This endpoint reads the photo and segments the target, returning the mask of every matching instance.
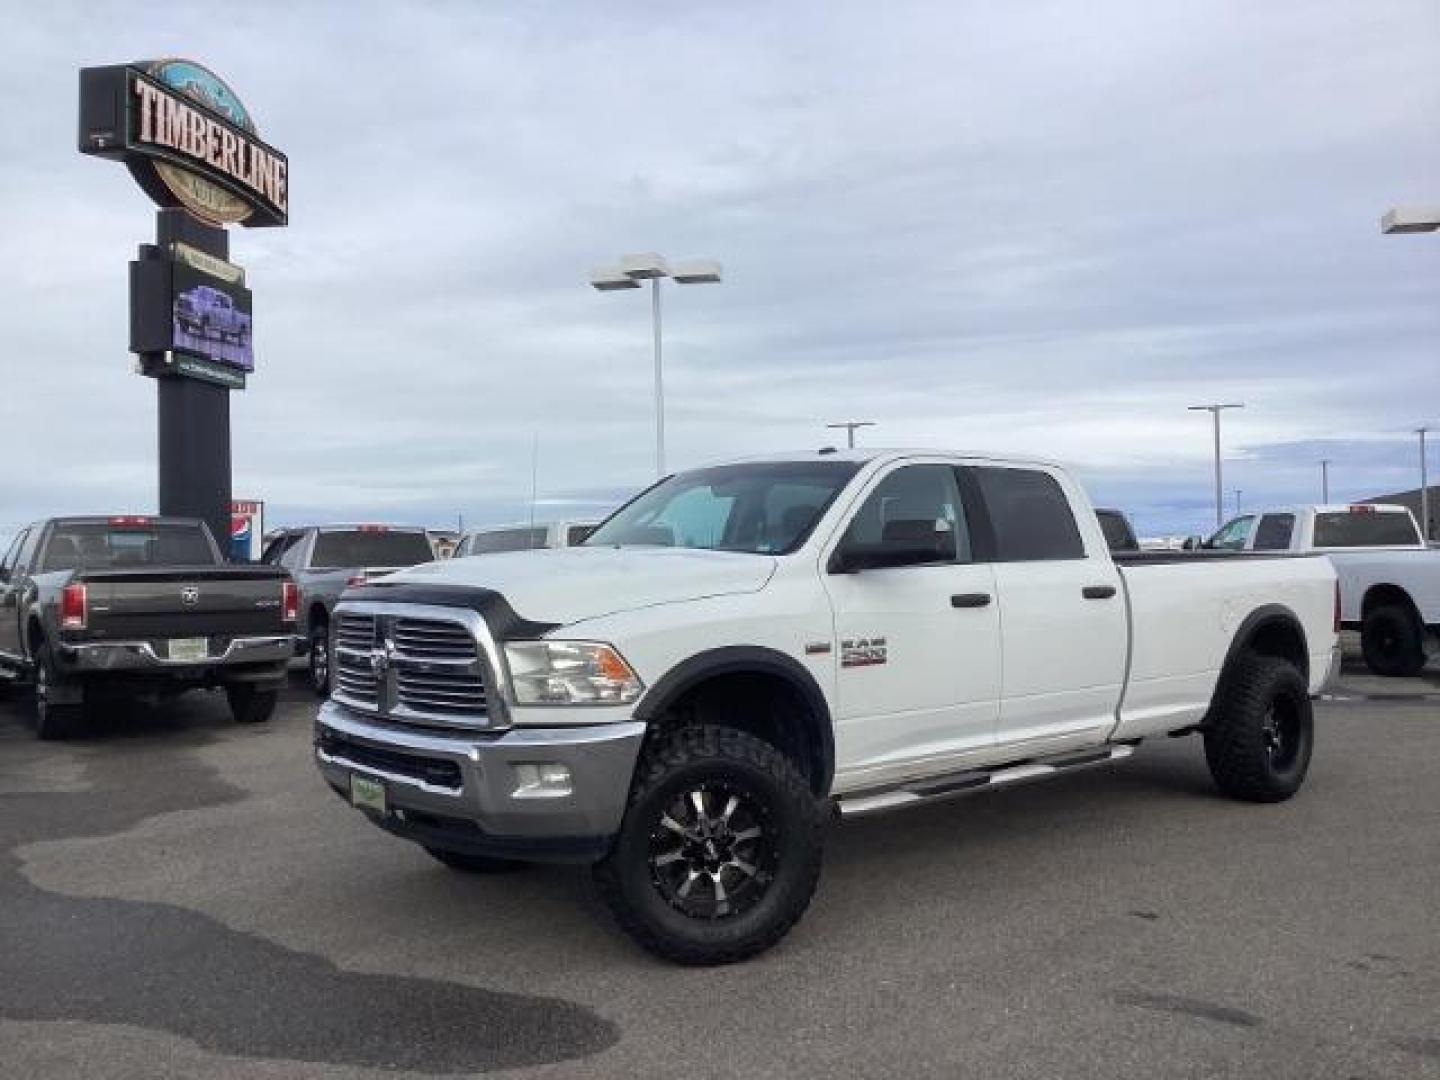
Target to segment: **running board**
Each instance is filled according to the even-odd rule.
[[[1050,777],[1120,760],[1134,753],[1133,744],[1115,744],[1093,751],[1087,751],[1020,763],[991,770],[974,770],[909,782],[880,789],[869,789],[838,797],[837,802],[842,816],[852,817],[951,797],[997,787]]]

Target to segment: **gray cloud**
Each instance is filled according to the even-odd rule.
[[[179,52],[207,62],[236,86],[267,137],[292,155],[292,227],[234,234],[231,247],[255,288],[259,374],[233,404],[237,493],[264,496],[274,516],[502,520],[528,511],[531,438],[539,433],[542,497],[612,499],[647,482],[651,459],[648,313],[642,294],[593,294],[585,269],[630,249],[718,257],[726,264],[725,285],[668,292],[666,335],[672,465],[825,442],[824,421],[858,413],[880,421],[874,441],[1040,454],[1074,461],[1104,501],[1132,509],[1146,531],[1196,529],[1210,518],[1206,421],[1183,407],[1223,395],[1249,404],[1226,422],[1237,486],[1276,502],[1312,498],[1320,440],[1350,495],[1405,487],[1415,459],[1404,430],[1436,416],[1440,237],[1381,238],[1376,219],[1389,204],[1440,200],[1440,147],[1430,135],[1440,104],[1440,10],[1425,2],[1135,3],[736,4],[664,12],[621,5],[251,4],[217,21],[199,10],[137,15],[133,5],[57,5],[15,20],[0,81],[11,102],[0,180],[5,392],[0,393],[0,526],[49,511],[143,507],[153,503],[154,389],[128,371],[124,264],[152,228],[147,204],[121,169],[73,151],[76,67]]]

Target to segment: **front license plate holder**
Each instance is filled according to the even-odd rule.
[[[352,773],[350,777],[350,800],[353,806],[363,811],[382,817],[388,815],[388,800],[385,785],[379,780],[358,774]]]
[[[180,638],[168,640],[168,656],[171,661],[192,662],[208,659],[209,653],[209,646],[208,639],[203,637],[196,638]]]

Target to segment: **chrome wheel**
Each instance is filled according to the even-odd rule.
[[[755,795],[723,781],[715,780],[681,793],[667,806],[650,835],[649,862],[652,882],[669,904],[692,918],[713,920],[737,916],[753,908],[764,895],[775,874],[775,844],[768,810]]]
[[[321,696],[328,695],[330,688],[330,655],[328,629],[324,624],[312,629],[310,644],[310,674],[313,689]]]

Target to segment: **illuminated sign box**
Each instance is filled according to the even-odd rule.
[[[168,252],[150,244],[142,248],[142,258],[131,264],[131,350],[140,354],[171,353],[196,358],[246,373],[254,371],[252,300],[250,290],[244,286],[244,269],[181,243],[174,243]]]

